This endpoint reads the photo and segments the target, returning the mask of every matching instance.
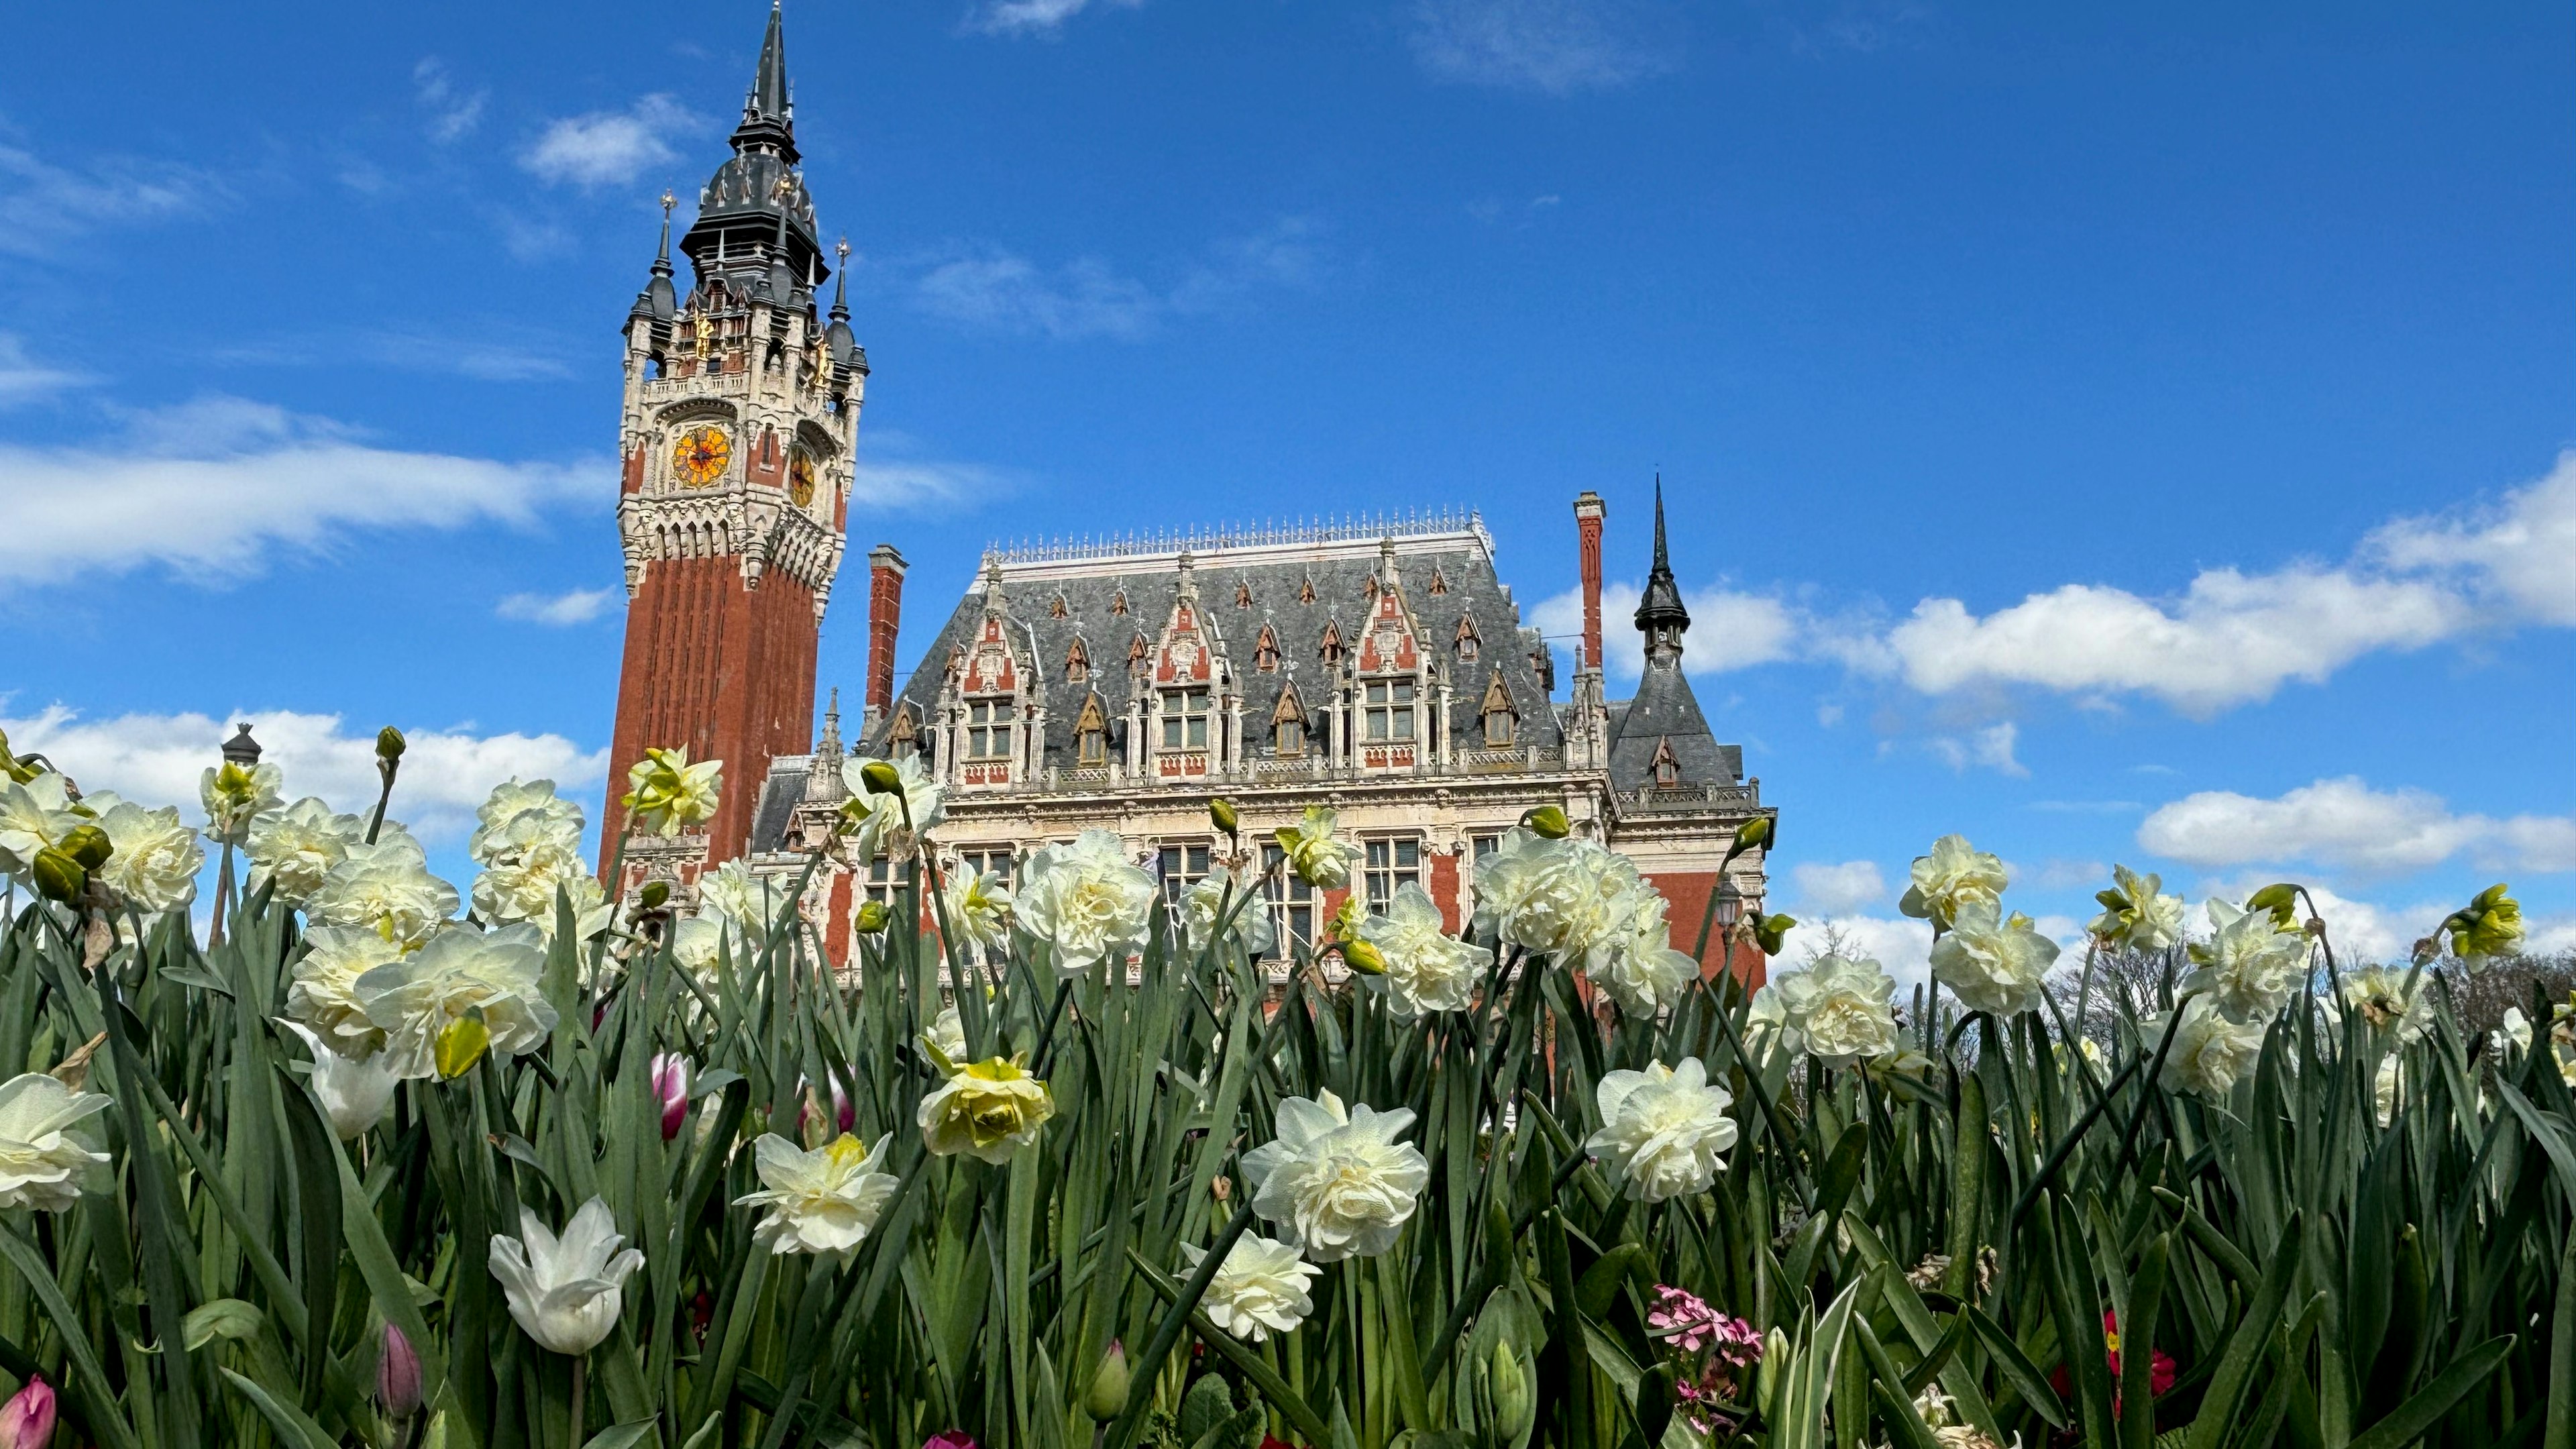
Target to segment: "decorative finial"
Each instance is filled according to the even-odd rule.
[[[674,209],[676,202],[675,192],[667,187],[660,197],[660,204],[667,218]]]
[[[845,264],[851,248],[844,235],[836,241],[835,249],[836,257]]]

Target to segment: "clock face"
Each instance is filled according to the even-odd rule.
[[[789,470],[789,494],[795,505],[801,508],[810,506],[816,490],[815,468],[810,455],[800,450],[791,454]]]
[[[730,443],[726,434],[719,426],[703,425],[685,432],[675,444],[672,458],[673,472],[683,486],[694,488],[707,486],[722,476],[730,459]]]

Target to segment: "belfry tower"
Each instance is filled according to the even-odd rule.
[[[629,606],[601,848],[603,870],[623,828],[624,772],[650,746],[685,746],[691,759],[724,761],[722,807],[700,837],[630,844],[617,892],[651,871],[686,881],[747,849],[754,806],[773,755],[801,755],[811,747],[819,627],[842,555],[858,422],[868,364],[850,329],[842,282],[826,316],[816,308],[818,291],[831,276],[798,164],[780,16],[775,6],[728,158],[700,193],[695,217],[679,243],[694,272],[687,294],[675,291],[667,192],[660,252],[625,324],[619,515]]]

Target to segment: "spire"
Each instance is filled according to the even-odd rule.
[[[676,198],[667,188],[661,198],[663,216],[657,257],[652,265],[647,286],[640,294],[630,313],[631,318],[663,323],[671,322],[677,313],[676,296],[672,281],[673,269],[669,256],[670,218]]]
[[[784,61],[783,20],[778,0],[774,0],[755,78],[746,100],[745,117],[747,123],[756,116],[774,120],[784,125],[793,123]]]
[[[1652,568],[1634,619],[1637,628],[1647,636],[1647,652],[1651,662],[1669,666],[1677,661],[1682,650],[1681,637],[1690,621],[1669,562],[1659,473],[1656,479],[1655,529]]]
[[[674,275],[669,253],[670,243],[670,219],[676,200],[675,194],[666,188],[660,199],[663,216],[660,229],[657,256],[651,270],[653,276],[666,279]]]
[[[841,731],[836,686],[830,693],[823,729],[807,768],[805,799],[810,802],[827,803],[847,799],[849,791],[842,769],[845,755]]]
[[[836,257],[841,265],[835,279],[835,297],[828,316],[831,322],[846,324],[850,315],[846,302],[846,259],[851,249],[845,237],[837,241],[835,248]]]

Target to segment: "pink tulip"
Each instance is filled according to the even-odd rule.
[[[57,1416],[56,1391],[39,1374],[30,1377],[25,1386],[0,1409],[0,1449],[45,1449],[54,1431]]]
[[[921,1449],[978,1449],[976,1442],[970,1437],[961,1432],[952,1430],[941,1433],[925,1441]]]
[[[691,1072],[689,1060],[676,1054],[657,1054],[650,1061],[650,1084],[661,1105],[662,1135],[667,1142],[677,1136],[686,1120]]]
[[[422,1400],[422,1372],[417,1352],[398,1328],[388,1323],[384,1328],[383,1342],[377,1371],[377,1391],[380,1402],[388,1414],[397,1419],[405,1418],[419,1408]]]

